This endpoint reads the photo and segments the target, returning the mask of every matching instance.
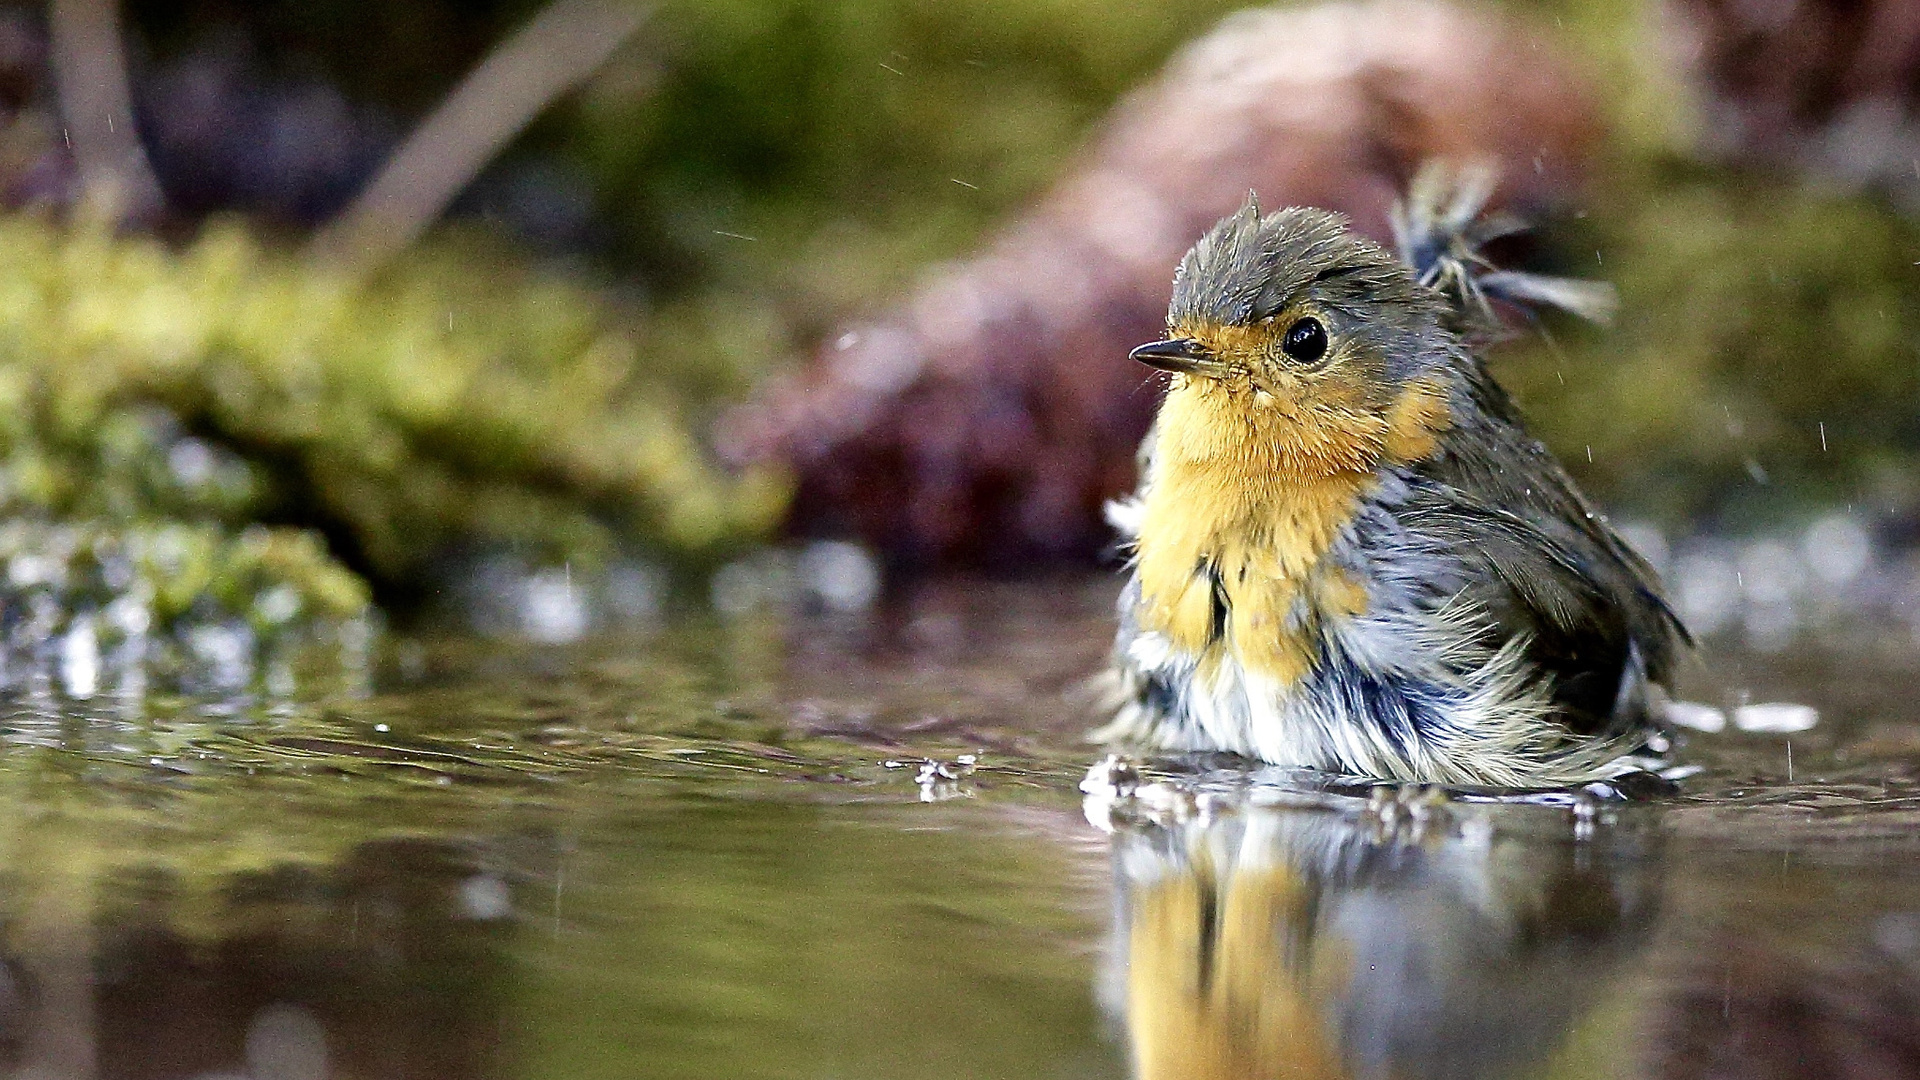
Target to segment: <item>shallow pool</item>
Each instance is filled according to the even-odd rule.
[[[940,587],[861,619],[686,620],[646,634],[555,650],[409,638],[388,648],[374,695],[310,701],[64,701],[49,690],[10,701],[0,768],[0,1065],[46,1077],[1325,1077],[1887,1077],[1920,1074],[1920,708],[1910,696],[1920,658],[1907,639],[1862,634],[1843,649],[1704,653],[1683,693],[1720,706],[1783,700],[1815,706],[1820,722],[1802,733],[1693,733],[1680,757],[1704,769],[1651,803],[1556,798],[1517,804],[1345,787],[1208,760],[1099,768],[1074,691],[1105,649],[1107,581]]]

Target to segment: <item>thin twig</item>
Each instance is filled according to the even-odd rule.
[[[49,15],[53,71],[66,135],[75,157],[85,201],[117,220],[146,219],[164,209],[164,196],[136,131],[117,0],[51,0]]]
[[[556,0],[498,47],[460,85],[402,144],[371,184],[348,207],[313,238],[314,254],[368,273],[413,243],[485,166],[528,123],[558,97],[593,73],[644,21],[648,8],[631,0]]]

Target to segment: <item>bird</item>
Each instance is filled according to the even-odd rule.
[[[1137,490],[1107,507],[1129,567],[1110,664],[1094,684],[1107,720],[1095,740],[1152,751],[1213,751],[1359,778],[1461,787],[1547,789],[1616,776],[1631,753],[1663,747],[1659,705],[1690,638],[1649,563],[1624,542],[1523,419],[1480,355],[1501,323],[1495,304],[1562,308],[1603,321],[1614,301],[1606,284],[1493,269],[1481,249],[1521,223],[1484,210],[1495,184],[1486,170],[1438,165],[1421,170],[1392,215],[1397,252],[1359,234],[1341,214],[1305,206],[1263,214],[1253,193],[1186,253],[1175,274],[1165,337],[1133,349],[1130,358],[1171,375],[1155,420],[1140,449]]]

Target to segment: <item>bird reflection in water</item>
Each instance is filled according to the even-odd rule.
[[[1089,799],[1089,818],[1113,831],[1117,915],[1108,998],[1124,1016],[1136,1076],[1143,1080],[1418,1077],[1475,1078],[1533,1074],[1554,1058],[1647,940],[1660,894],[1651,831],[1615,826],[1577,838],[1565,808],[1454,806],[1433,795],[1377,789],[1386,797],[1302,799],[1294,805],[1253,805],[1259,799],[1178,796],[1143,814],[1141,799]]]

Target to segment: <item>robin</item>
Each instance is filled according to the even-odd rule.
[[[1688,637],[1649,566],[1617,536],[1543,444],[1532,436],[1475,351],[1498,323],[1490,301],[1556,306],[1601,318],[1612,298],[1605,285],[1490,270],[1479,247],[1515,225],[1481,213],[1493,186],[1488,176],[1426,169],[1394,214],[1399,255],[1351,231],[1341,215],[1298,206],[1262,216],[1255,199],[1213,227],[1184,257],[1175,276],[1166,339],[1135,348],[1131,358],[1172,375],[1155,423],[1141,448],[1138,491],[1108,508],[1131,553],[1112,665],[1103,681],[1113,718],[1096,737],[1155,749],[1228,751],[1268,762],[1406,782],[1509,787],[1568,785],[1605,776],[1656,732],[1650,709]]]

